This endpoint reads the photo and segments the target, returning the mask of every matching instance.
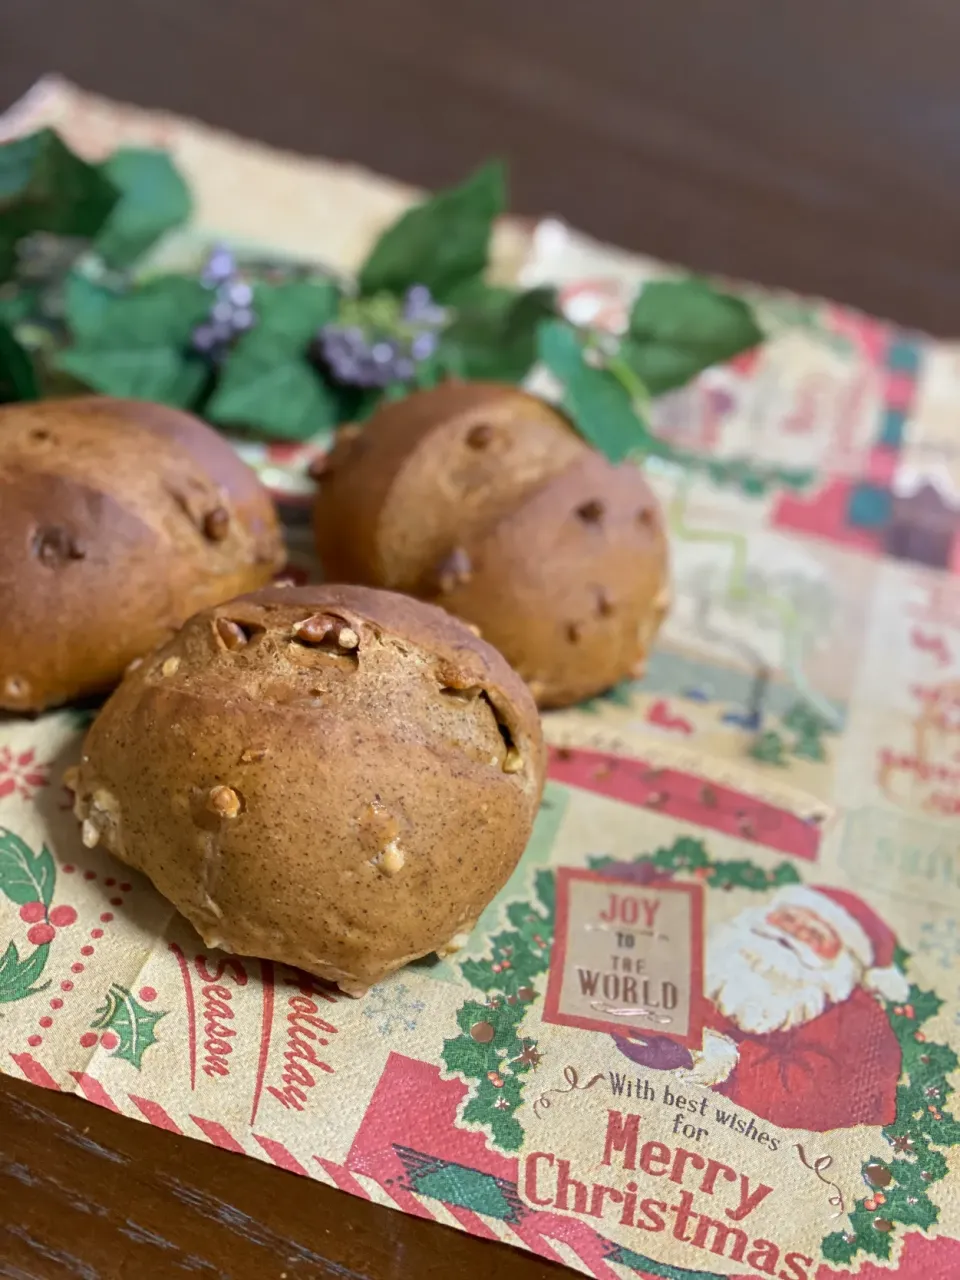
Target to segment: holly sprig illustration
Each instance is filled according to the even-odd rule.
[[[849,1216],[849,1228],[829,1234],[823,1241],[823,1256],[832,1262],[848,1266],[859,1254],[886,1260],[890,1258],[897,1238],[897,1227],[928,1229],[938,1220],[939,1209],[929,1195],[932,1185],[945,1179],[950,1169],[942,1149],[960,1146],[960,1123],[946,1108],[954,1089],[947,1079],[958,1066],[958,1056],[950,1046],[928,1040],[921,1027],[941,1008],[943,1001],[933,992],[911,983],[907,1000],[901,1005],[887,1000],[884,1006],[902,1053],[902,1069],[896,1095],[896,1120],[881,1131],[889,1150],[864,1162],[861,1172],[870,1192],[859,1198]],[[909,960],[909,953],[899,948],[895,963],[902,969]]]
[[[37,854],[15,833],[0,827],[0,893],[22,909],[37,908],[37,922],[42,926],[47,919],[55,888],[56,870],[54,859],[45,845]],[[0,1003],[9,1003],[42,992],[50,983],[37,984],[46,967],[50,948],[49,940],[39,943],[31,952],[21,955],[15,942],[11,940],[0,958]],[[46,930],[52,936],[53,928]]]
[[[144,1007],[132,994],[129,989],[118,983],[113,983],[107,992],[103,1006],[98,1009],[91,1026],[98,1031],[112,1031],[119,1041],[111,1056],[130,1062],[137,1070],[141,1069],[143,1056],[147,1049],[156,1043],[155,1027],[165,1015],[165,1011],[151,1011]]]
[[[456,1014],[461,1034],[444,1042],[442,1057],[447,1069],[471,1081],[471,1093],[462,1113],[464,1121],[485,1126],[500,1149],[516,1152],[522,1144],[523,1129],[515,1113],[523,1102],[524,1078],[535,1066],[538,1058],[534,1044],[520,1035],[520,1028],[530,1003],[538,994],[533,981],[547,971],[554,928],[555,879],[552,871],[539,871],[534,878],[535,901],[510,903],[505,912],[511,927],[491,937],[488,955],[481,959],[466,959],[459,965],[462,973],[472,986],[486,994],[486,1001],[467,1000]]]

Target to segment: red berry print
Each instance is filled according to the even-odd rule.
[[[86,945],[81,947],[80,952],[81,955],[88,957],[94,954],[94,946]]]
[[[83,873],[84,880],[93,880],[96,878],[96,874],[93,870],[88,870]]]
[[[107,1049],[113,1049],[118,1045],[119,1041],[118,1036],[111,1031],[106,1031],[101,1035],[100,1040],[101,1045]]]
[[[119,887],[122,892],[128,892],[132,890],[132,885],[126,882],[122,882]]]
[[[51,1009],[58,1010],[63,1007],[63,1001],[60,997],[55,997],[50,1000],[49,1004]]]
[[[27,1043],[32,1047],[36,1047],[42,1044],[42,1036],[34,1034],[28,1037]]]
[[[77,916],[76,910],[72,907],[67,905],[56,906],[50,913],[49,916],[50,923],[59,928],[68,927],[75,923]]]
[[[55,936],[55,929],[48,924],[34,924],[27,932],[27,939],[33,945],[38,946],[46,944],[52,941]]]
[[[38,1019],[38,1024],[43,1028],[50,1028],[53,1024],[53,1020],[50,1016],[46,1015]]]
[[[72,991],[74,986],[73,982],[68,980],[63,980],[60,985],[62,991],[67,992]]]
[[[43,903],[39,901],[34,901],[26,903],[20,907],[19,914],[21,920],[28,923],[33,924],[44,921],[46,914],[46,909]]]
[[[76,869],[74,865],[70,864],[65,864],[62,869],[66,874],[73,874]]]
[[[98,928],[91,930],[90,935],[92,939],[99,939],[103,937],[103,930]]]
[[[71,972],[78,974],[83,972],[85,968],[83,964],[79,962],[75,962],[71,967]]]
[[[139,997],[146,1002],[150,1002],[157,998],[157,993],[155,989],[148,986],[144,986],[139,991]]]
[[[115,877],[109,877],[104,880],[104,884],[108,887],[113,887],[116,883]]]
[[[107,923],[111,922],[114,918],[113,914],[109,912],[105,912],[100,915],[100,921],[103,923]]]
[[[93,1047],[97,1042],[97,1035],[92,1032],[87,1032],[80,1036],[79,1042],[82,1047],[87,1048]]]

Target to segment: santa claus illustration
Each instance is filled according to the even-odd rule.
[[[873,909],[852,893],[838,888],[794,885],[781,889],[762,906],[751,907],[711,930],[706,949],[704,986],[709,1005],[700,1049],[693,1051],[640,1031],[615,1039],[623,1054],[649,1068],[673,1069],[685,1080],[713,1088],[744,1109],[779,1126],[819,1131],[862,1125],[885,1125],[895,1120],[895,1095],[901,1067],[900,1048],[879,999],[906,1001],[910,985],[893,964],[895,937]]]

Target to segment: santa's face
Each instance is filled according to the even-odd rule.
[[[848,999],[863,973],[858,959],[844,947],[834,928],[807,906],[782,906],[749,908],[710,932],[706,960],[706,993],[720,1011],[744,1031],[760,1034],[797,1026],[818,1016],[828,1005]]]

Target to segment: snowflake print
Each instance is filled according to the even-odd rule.
[[[32,798],[36,790],[49,784],[50,765],[37,763],[33,749],[16,754],[8,747],[3,747],[0,751],[0,800],[11,795],[18,793],[28,800]]]
[[[364,1016],[375,1021],[377,1029],[382,1036],[389,1036],[398,1030],[413,1031],[417,1025],[417,1015],[424,1010],[425,1005],[422,1001],[412,998],[409,987],[404,982],[388,982],[372,986],[364,1001]]]

